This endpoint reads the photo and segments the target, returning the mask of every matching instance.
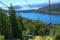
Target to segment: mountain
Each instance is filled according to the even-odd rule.
[[[49,10],[52,10],[50,12],[53,14],[60,14],[60,3],[56,3],[58,4],[54,4],[50,5],[50,9],[49,6],[45,6],[41,8],[40,8],[35,12],[44,13],[49,13]]]
[[[48,3],[42,3],[42,4],[30,4],[30,5],[16,5],[16,6],[13,6],[15,10],[30,10],[32,8],[32,9],[38,9],[38,8],[41,8],[41,7],[46,6],[48,5]],[[8,8],[6,7],[3,9],[8,10]],[[29,6],[31,6],[29,7]],[[30,8],[30,7],[32,7]]]
[[[12,7],[16,10],[18,10],[22,8],[23,7],[17,5]],[[2,9],[6,10],[10,9],[8,7],[3,7]]]
[[[25,12],[29,12],[33,10],[36,10],[37,9],[48,5],[48,3],[44,3],[40,4],[34,4],[24,5],[20,6],[22,7],[20,10],[20,11]]]
[[[38,7],[39,8],[45,6],[49,5],[47,4],[49,3],[43,3],[41,4],[33,4],[27,5],[23,5],[23,7],[29,7],[29,6],[33,8],[34,7]]]
[[[23,7],[17,6],[13,6],[14,9],[21,9]]]

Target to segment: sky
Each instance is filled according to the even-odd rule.
[[[26,1],[30,4],[37,4],[48,3],[50,1],[48,0],[25,0],[27,1],[23,0],[0,0],[0,2],[1,2],[7,5],[8,6],[10,6],[10,2],[11,4],[12,2],[13,6],[19,6],[25,5],[27,5]],[[56,3],[60,2],[60,0],[50,0],[51,3]],[[6,8],[6,6],[0,3],[0,7],[3,9],[7,9],[8,10],[8,8]],[[25,9],[24,8],[24,6],[23,7],[22,9],[21,7],[22,11],[23,9],[26,10],[27,9],[30,7],[27,8],[27,6]],[[36,9],[36,8],[35,7],[35,9]]]
[[[0,0],[2,2],[8,6],[10,6],[10,3],[14,4],[13,5],[13,6],[18,5],[26,5],[28,4],[24,1],[26,0]],[[48,0],[27,0],[29,4],[36,4],[47,3],[50,1]],[[60,0],[51,0],[52,3],[56,2],[60,2]],[[4,7],[5,6],[0,3],[0,7]]]

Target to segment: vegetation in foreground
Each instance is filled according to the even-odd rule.
[[[60,26],[58,26],[56,27],[56,25],[51,25],[51,24],[48,25],[45,23],[39,20],[31,20],[31,19],[25,19],[25,18],[23,18],[20,16],[20,14],[18,14],[18,16],[17,16],[16,11],[13,9],[12,3],[11,6],[9,7],[9,11],[7,16],[7,12],[5,12],[3,9],[0,8],[0,34],[5,36],[4,37],[1,36],[0,38],[1,38],[1,40],[4,39],[5,40],[11,39],[11,40],[15,39],[15,40],[20,39],[20,40],[27,40],[28,38],[27,37],[29,37],[29,35],[32,35],[32,37],[35,37],[35,36],[45,36],[45,35],[50,35],[51,34],[52,36],[55,36],[56,34],[59,34],[60,32],[59,32],[60,30],[59,29]],[[51,34],[51,31],[52,31],[52,34]],[[52,29],[52,30],[49,30]],[[56,30],[56,29],[58,29]],[[8,16],[9,15],[9,16]],[[57,31],[58,30],[58,31]]]
[[[32,38],[28,38],[27,36],[27,39],[31,40],[60,40],[60,31],[59,33],[60,29],[60,26],[59,25],[55,25],[52,29],[53,33],[53,35],[47,35],[43,36],[37,35],[39,36],[33,36]],[[4,40],[4,36],[2,35],[0,35],[0,40]],[[25,33],[23,34],[26,36]],[[18,38],[17,40],[19,40]],[[25,40],[26,40],[26,39],[25,39]]]

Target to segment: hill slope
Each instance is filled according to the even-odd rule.
[[[46,6],[38,9],[36,12],[45,13],[49,13],[49,8],[51,11],[51,13],[54,14],[60,14],[60,3],[56,3],[58,4],[54,4],[50,5],[50,8],[49,7],[49,6]]]

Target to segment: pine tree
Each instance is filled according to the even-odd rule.
[[[19,28],[16,17],[16,12],[13,7],[11,3],[11,6],[9,7],[10,19],[11,23],[12,33],[14,38],[20,38],[20,33]]]

